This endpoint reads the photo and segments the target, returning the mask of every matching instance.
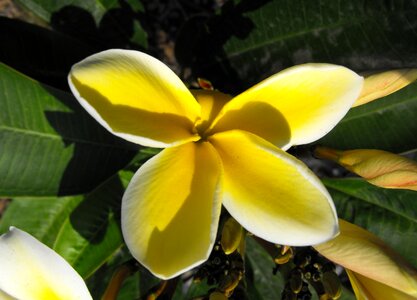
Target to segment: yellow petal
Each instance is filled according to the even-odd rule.
[[[356,296],[357,300],[412,300],[417,298],[402,292],[398,290],[359,274],[349,270],[346,270],[350,279],[351,284]]]
[[[202,135],[217,116],[220,111],[223,107],[232,97],[229,95],[213,90],[191,90],[192,94],[197,100],[201,107],[201,118],[198,123],[197,128],[198,132]]]
[[[223,204],[229,212],[244,228],[263,239],[273,243],[297,246],[317,244],[333,237],[338,232],[336,213],[330,196],[318,178],[300,161],[266,141],[252,134],[237,130],[214,134],[209,139],[220,155],[224,167]]]
[[[220,187],[221,163],[213,147],[207,142],[189,143],[176,147],[165,149],[143,165],[133,177],[123,197],[122,204],[122,230],[127,245],[133,256],[156,276],[165,279],[171,278],[200,264],[208,258],[216,236],[221,205],[220,198]]]
[[[334,239],[326,243],[314,246],[316,250],[330,260],[354,272],[378,282],[386,285],[412,296],[417,297],[417,271],[415,270],[396,253],[377,237],[371,233],[355,225],[339,219],[340,235]]]
[[[362,149],[343,151],[336,150],[325,147],[316,147],[315,154],[319,157],[329,159],[338,163],[350,171],[364,178],[369,182],[375,185],[386,188],[407,189],[417,191],[417,163],[410,159],[386,151],[370,149]]]
[[[164,64],[151,56],[137,51],[127,50],[108,50],[91,56],[76,64],[72,68],[68,78],[69,84],[73,93],[83,107],[103,126],[112,133],[129,141],[151,147],[165,147],[199,139],[195,132],[194,125],[200,114],[200,107],[192,95],[179,78]]]
[[[398,69],[369,75],[365,77],[364,84],[362,91],[359,97],[353,105],[354,107],[365,104],[369,102],[386,96],[399,90],[413,82],[417,79],[417,69]]]
[[[62,257],[27,233],[11,226],[9,232],[0,236],[0,292],[0,299],[4,295],[4,300],[8,297],[19,299],[51,300],[55,299],[59,300],[88,299],[92,299],[86,286],[83,280],[78,274]]]
[[[234,129],[239,129],[251,132],[267,140],[280,148],[286,149],[293,145],[310,143],[320,138],[329,132],[347,112],[361,91],[363,79],[355,73],[344,67],[326,64],[306,64],[287,69],[270,77],[234,98],[226,105],[214,122],[210,132],[214,133]]]

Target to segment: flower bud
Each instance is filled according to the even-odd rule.
[[[417,191],[417,163],[410,159],[386,151],[369,149],[363,149],[343,151],[336,150],[324,147],[317,147],[315,151],[315,155],[320,158],[324,158],[332,160],[338,163],[350,171],[362,177],[372,184],[385,188],[406,189]]]
[[[340,298],[342,292],[342,288],[341,283],[336,273],[332,271],[328,271],[323,273],[322,277],[322,281],[323,287],[326,293],[330,298],[331,299],[336,299]]]
[[[397,91],[408,85],[417,79],[417,69],[399,69],[379,73],[375,73],[365,77],[364,84],[362,91],[358,99],[353,105],[353,107],[365,104],[376,99],[381,98]]]
[[[234,219],[231,216],[225,223],[223,227],[221,239],[221,245],[224,252],[228,255],[232,253],[239,247],[241,240],[243,236],[243,229],[241,225]]]

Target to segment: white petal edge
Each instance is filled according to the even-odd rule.
[[[8,232],[0,236],[0,263],[1,267],[0,278],[0,289],[9,296],[19,299],[33,299],[33,292],[51,291],[62,299],[70,299],[87,300],[92,299],[84,281],[78,273],[70,266],[68,262],[51,249],[29,234],[15,227],[11,226]]]

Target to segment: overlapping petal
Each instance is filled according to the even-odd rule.
[[[336,212],[330,196],[318,178],[300,161],[264,140],[252,134],[238,130],[234,130],[213,135],[209,139],[220,155],[224,169],[224,189],[223,204],[233,217],[249,231],[266,240],[274,243],[297,246],[317,244],[333,237],[338,232]]]
[[[414,300],[416,299],[416,297],[406,294],[398,290],[379,282],[366,277],[354,272],[347,270],[348,275],[353,289],[355,293],[357,300]]]
[[[125,50],[108,50],[89,57],[73,66],[68,78],[71,90],[81,104],[97,121],[112,133],[129,141],[150,147],[165,147],[200,139],[194,130],[194,124],[200,116],[200,107],[190,92],[182,82],[168,67],[158,60],[142,52]]]
[[[347,269],[355,273],[349,273],[360,279],[358,282],[363,282],[369,290],[371,285],[382,286],[387,286],[414,297],[417,297],[417,272],[396,253],[391,249],[381,240],[371,233],[355,225],[339,219],[340,231],[340,235],[334,239],[326,243],[314,246],[317,251],[329,259],[343,266]],[[379,283],[374,285],[370,280]],[[371,279],[363,281],[365,277]]]
[[[347,112],[359,95],[364,79],[345,67],[327,64],[306,64],[287,69],[265,80],[232,99],[222,110],[209,131],[213,133],[234,129],[249,131],[267,140],[282,149],[286,149],[293,145],[305,144],[315,141],[329,132]]]
[[[0,237],[0,299],[3,295],[7,299],[23,299],[76,300],[92,299],[86,286],[83,280],[67,262],[55,252],[25,232],[13,227],[11,227],[9,232]]]
[[[197,128],[200,135],[204,135],[206,130],[214,120],[225,104],[232,99],[232,96],[213,90],[191,90],[193,95],[201,106],[201,118],[197,124]]]
[[[221,162],[213,147],[207,141],[197,143],[189,143],[176,147],[166,149],[145,163],[132,178],[122,200],[122,227],[125,241],[133,256],[153,273],[157,276],[165,279],[173,277],[188,270],[205,261],[210,254],[216,235],[221,207]]]

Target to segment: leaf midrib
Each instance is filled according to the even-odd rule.
[[[358,199],[370,204],[381,208],[393,213],[394,214],[403,217],[408,220],[412,222],[417,224],[417,219],[413,219],[413,218],[402,213],[394,210],[391,208],[385,206],[380,203],[377,203],[371,202],[368,200],[358,195],[355,195],[355,194],[339,188],[331,185],[328,185],[325,181],[324,183],[326,187],[337,191],[347,195],[356,199]]]
[[[106,147],[118,149],[122,149],[127,150],[126,148],[112,144],[106,143],[102,143],[94,142],[90,140],[79,139],[71,137],[63,136],[55,134],[50,133],[46,133],[27,129],[12,127],[4,125],[0,125],[0,132],[3,131],[8,131],[23,134],[35,136],[42,138],[44,138],[58,140],[62,141],[63,140],[69,141],[75,143],[80,143],[87,144],[98,147]]]
[[[351,19],[340,22],[333,23],[326,26],[316,27],[307,29],[292,33],[281,35],[270,39],[262,43],[259,43],[255,45],[247,47],[235,52],[231,52],[228,54],[228,58],[231,58],[235,56],[238,56],[244,53],[253,51],[263,47],[269,46],[277,42],[296,37],[316,31],[321,31],[341,27],[347,25],[352,25],[360,23],[366,21],[372,21],[371,17],[367,15],[362,16],[364,17],[359,18]],[[392,12],[384,14],[385,17],[400,13],[397,11]],[[220,59],[223,60],[225,59]]]
[[[362,113],[359,113],[353,116],[344,118],[340,123],[342,123],[367,116],[370,115],[387,110],[390,110],[391,108],[395,108],[394,109],[400,105],[405,105],[409,102],[413,102],[417,100],[417,96],[415,97],[407,98],[400,102],[391,103],[387,103],[386,105],[376,107],[373,109],[366,111]]]

